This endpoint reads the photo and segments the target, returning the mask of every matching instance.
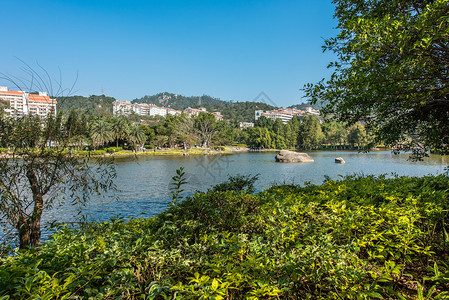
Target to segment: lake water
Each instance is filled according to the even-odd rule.
[[[178,156],[172,157],[164,156],[116,159],[117,175],[116,183],[120,190],[115,196],[120,200],[115,200],[111,197],[96,197],[84,208],[82,213],[91,221],[103,221],[119,214],[125,218],[134,217],[148,217],[164,211],[171,200],[169,184],[177,169],[184,167],[188,184],[184,187],[185,191],[182,195],[190,195],[196,191],[204,191],[214,185],[225,181],[228,175],[254,175],[259,174],[259,179],[256,183],[257,189],[261,190],[277,183],[297,184],[304,185],[305,181],[316,185],[322,183],[325,175],[333,179],[337,179],[341,175],[363,174],[368,175],[393,174],[413,176],[435,175],[444,173],[449,161],[448,157],[433,155],[420,162],[407,161],[408,154],[395,155],[387,151],[379,151],[368,153],[361,153],[345,151],[314,151],[308,152],[316,161],[312,163],[294,163],[290,164],[276,163],[274,157],[276,153],[271,152],[245,153],[226,155],[192,156],[182,157]],[[66,205],[45,213],[44,222],[56,220],[63,221],[73,221],[77,211],[73,207]],[[337,164],[333,162],[336,157],[343,157],[347,164]]]

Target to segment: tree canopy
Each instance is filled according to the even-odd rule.
[[[308,84],[305,88],[306,94],[314,102],[326,102],[325,113],[333,113],[338,119],[353,123],[363,119],[367,126],[379,139],[390,145],[400,144],[404,149],[422,152],[433,148],[448,154],[449,146],[449,0],[397,0],[393,1],[381,0],[370,1],[350,0],[334,0],[336,7],[335,14],[340,32],[336,37],[326,40],[323,47],[325,51],[332,51],[337,54],[337,61],[328,65],[335,70],[331,77],[316,84]]]

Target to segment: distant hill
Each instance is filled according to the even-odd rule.
[[[154,104],[159,106],[168,107],[179,110],[183,110],[188,107],[196,108],[205,107],[210,112],[218,111],[223,115],[224,119],[229,119],[237,121],[254,121],[254,110],[271,110],[276,108],[276,107],[260,102],[238,102],[226,101],[206,95],[200,96],[186,96],[169,93],[160,93],[152,96],[147,96],[131,101],[134,103],[143,103]]]
[[[302,103],[294,105],[289,106],[288,108],[293,108],[298,109],[305,110],[305,108],[310,106],[311,107],[317,110],[321,110],[322,106],[322,105],[317,104],[313,104],[313,105],[307,102],[306,103]]]
[[[57,104],[57,110],[60,111],[62,110],[66,113],[73,109],[78,110],[90,115],[97,114],[105,115],[107,116],[112,115],[112,103],[117,100],[113,97],[109,97],[104,95],[92,95],[88,97],[80,96],[60,97],[56,98],[58,103]]]
[[[277,107],[260,102],[238,102],[226,101],[206,95],[200,96],[186,96],[167,93],[160,93],[155,95],[142,97],[131,101],[133,103],[141,103],[154,104],[163,107],[168,107],[179,110],[183,110],[188,107],[196,108],[205,107],[210,112],[219,112],[223,115],[224,119],[229,119],[237,121],[245,121],[249,122],[254,121],[254,110],[271,110]],[[108,116],[112,114],[112,103],[117,100],[113,97],[109,97],[104,95],[93,95],[88,97],[80,96],[63,97],[57,98],[57,111],[63,110],[66,114],[72,109],[78,110],[90,115],[100,114]]]

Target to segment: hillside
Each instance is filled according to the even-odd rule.
[[[81,111],[87,114],[91,114],[112,115],[112,103],[117,100],[113,97],[109,97],[104,95],[92,95],[88,97],[81,96],[59,97],[57,99],[57,110],[60,111],[62,110],[66,113],[73,109]]]
[[[317,110],[321,110],[322,109],[322,105],[316,104],[311,104],[307,102],[303,103],[302,103],[289,106],[288,108],[291,108],[305,110],[305,108],[309,106]]]
[[[229,119],[237,121],[254,121],[254,110],[270,110],[276,107],[260,102],[236,102],[226,101],[206,95],[200,96],[186,96],[167,93],[160,93],[152,96],[147,96],[131,101],[134,103],[146,103],[166,107],[170,107],[174,109],[182,110],[188,107],[198,108],[199,107],[205,107],[209,112],[219,111],[224,117],[224,119]]]
[[[254,110],[270,110],[276,107],[260,102],[234,102],[226,101],[206,95],[200,97],[196,96],[190,96],[190,97],[168,93],[160,93],[152,96],[145,96],[141,98],[132,100],[132,103],[143,103],[154,104],[163,107],[170,107],[179,110],[183,110],[188,107],[198,108],[199,107],[204,107],[211,112],[219,111],[224,117],[224,119],[229,119],[237,121],[254,121]],[[88,97],[80,96],[74,96],[61,98],[57,98],[57,111],[63,110],[66,114],[72,109],[78,110],[90,115],[94,114],[99,114],[108,116],[112,114],[112,103],[117,100],[113,97],[109,97],[104,95],[92,95]]]

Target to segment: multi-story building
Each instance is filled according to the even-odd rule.
[[[268,111],[256,110],[255,113],[255,120],[257,120],[261,117],[263,116],[272,120],[281,119],[283,122],[285,124],[293,118],[293,116],[296,116],[297,118],[301,117],[305,115],[319,115],[319,111],[316,110],[311,107],[306,107],[306,111],[298,109],[290,108],[283,108],[276,110]]]
[[[215,117],[217,121],[223,119],[223,117],[220,112],[207,112],[206,108],[202,107],[198,109],[189,107],[184,110],[184,111],[187,115],[192,116],[196,116],[200,113],[202,112],[211,114]]]
[[[0,99],[1,99],[9,103],[9,107],[5,111],[10,114],[11,117],[18,117],[29,114],[38,116],[43,118],[47,117],[51,113],[56,115],[56,108],[57,100],[49,97],[49,95],[45,92],[32,93],[28,93],[23,91],[9,91],[7,87],[0,87]]]
[[[136,103],[132,104],[131,102],[127,101],[115,101],[113,104],[113,113],[115,116],[124,115],[129,115],[133,112],[138,115],[145,116],[163,116],[179,114],[182,112],[171,108],[159,107],[153,104],[144,104]]]
[[[184,111],[187,115],[192,116],[192,115],[196,116],[200,113],[203,112],[207,113],[207,112],[206,108],[202,107],[198,109],[189,107],[184,110]]]
[[[133,105],[128,101],[118,101],[118,100],[113,103],[113,112],[114,116],[127,115],[131,114],[131,113],[133,110]]]
[[[239,124],[239,128],[242,129],[248,128],[250,127],[254,127],[254,123],[252,122],[240,122]]]

